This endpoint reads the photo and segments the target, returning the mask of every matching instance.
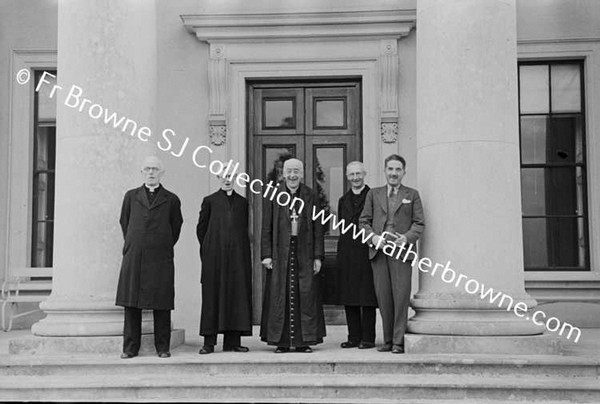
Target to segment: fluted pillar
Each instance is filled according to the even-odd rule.
[[[418,183],[426,212],[426,230],[421,247],[421,255],[451,268],[458,274],[454,281],[448,282],[452,274],[448,270],[444,281],[441,267],[433,277],[430,270],[419,274],[419,290],[411,303],[417,314],[409,321],[408,332],[421,334],[483,336],[508,336],[540,334],[543,330],[527,320],[481,298],[480,293],[469,294],[464,287],[466,279],[475,279],[468,286],[472,292],[478,284],[502,292],[532,309],[537,303],[525,293],[522,237],[517,82],[516,13],[515,0],[417,0],[417,129]],[[457,284],[460,272],[467,277]]]
[[[57,93],[56,181],[53,290],[51,296],[41,306],[48,316],[32,327],[33,334],[40,336],[94,336],[121,335],[123,328],[122,309],[114,304],[121,257],[123,238],[118,222],[122,200],[125,190],[141,185],[140,166],[143,156],[152,153],[155,142],[138,133],[143,126],[154,130],[154,108],[156,97],[156,21],[154,1],[98,1],[60,0],[58,11],[58,84],[63,87]],[[126,130],[105,122],[105,114],[95,119],[102,109],[130,119],[137,124],[137,131],[130,122]],[[144,321],[144,330],[151,331],[151,322]]]

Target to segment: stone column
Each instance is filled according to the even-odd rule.
[[[94,336],[121,335],[123,327],[122,309],[115,306],[116,288],[120,266],[123,237],[118,223],[123,195],[126,190],[141,185],[140,165],[144,156],[153,152],[160,133],[153,133],[149,141],[142,141],[138,135],[139,128],[146,127],[154,131],[154,109],[156,97],[156,18],[154,1],[89,1],[63,0],[59,3],[58,22],[58,84],[64,88],[58,92],[56,178],[53,292],[41,306],[48,316],[32,327],[33,334],[39,336]],[[124,131],[104,122],[104,116],[93,120],[101,108],[135,121],[137,128],[132,134],[132,123]],[[81,88],[80,100],[68,96],[73,84]],[[151,321],[144,321],[144,332],[152,332]],[[84,97],[92,101],[82,106]],[[93,103],[100,106],[89,109]]]
[[[417,155],[418,182],[426,213],[426,229],[420,253],[434,263],[448,264],[457,273],[454,281],[448,282],[452,274],[448,269],[443,281],[441,267],[436,274],[420,272],[420,288],[411,303],[417,314],[409,321],[408,333],[454,336],[508,336],[540,334],[542,330],[531,322],[480,298],[480,294],[468,294],[464,287],[466,278],[458,279],[460,273],[476,281],[469,284],[470,291],[480,284],[513,297],[515,303],[522,301],[532,308],[537,303],[524,291],[523,251],[522,237],[517,85],[516,12],[515,0],[418,0],[417,5]],[[424,338],[407,334],[407,352],[458,352],[501,351],[514,352],[514,341],[506,338],[500,341],[466,338]]]

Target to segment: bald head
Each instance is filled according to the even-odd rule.
[[[294,158],[285,161],[283,167],[283,176],[285,180],[287,186],[291,191],[295,191],[298,188],[303,177],[303,171],[304,169],[302,161]]]
[[[146,186],[153,187],[159,184],[163,174],[164,174],[164,167],[162,161],[158,157],[154,156],[149,156],[144,159],[142,164],[141,171],[144,182]]]

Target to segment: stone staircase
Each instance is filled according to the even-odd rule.
[[[52,356],[0,355],[0,401],[121,401],[220,402],[396,403],[600,403],[600,360],[596,358],[557,356],[443,355],[395,355],[378,353],[374,350],[349,350],[317,348],[313,354],[273,354],[270,346],[251,347],[251,352],[243,354],[217,352],[211,355],[197,355],[198,345],[183,345],[173,351],[173,358],[163,360],[149,354],[128,360],[121,360],[115,355],[70,355]]]

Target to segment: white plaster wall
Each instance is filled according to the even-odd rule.
[[[9,89],[11,82],[15,80],[10,74],[10,65],[13,50],[29,49],[55,51],[57,47],[57,0],[31,0],[26,2],[15,0],[0,0],[0,283],[4,280],[7,251],[7,241],[10,236],[7,219],[8,203],[10,195],[9,186],[9,143],[10,133],[9,106],[11,101]],[[18,329],[28,327],[40,317],[26,317],[15,320],[14,329]],[[13,178],[13,181],[28,181],[28,178]],[[19,310],[29,310],[29,307],[20,307]]]
[[[9,192],[8,188],[9,150],[9,127],[10,83],[16,79],[10,75],[10,64],[13,50],[21,49],[56,50],[57,44],[57,0],[33,0],[26,2],[15,0],[0,0],[0,269],[0,279],[3,279],[8,231],[6,214],[8,207]]]
[[[600,1],[596,0],[517,0],[517,41],[528,40],[587,38],[600,38]]]

